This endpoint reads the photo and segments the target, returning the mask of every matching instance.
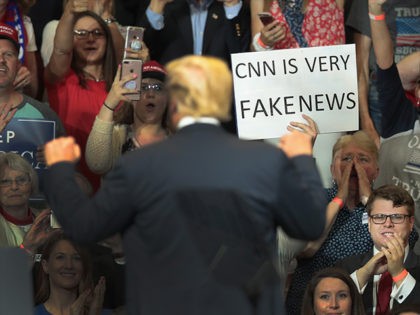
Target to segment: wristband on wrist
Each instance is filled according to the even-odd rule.
[[[406,269],[402,269],[404,270],[399,274],[397,276],[393,277],[392,278],[395,283],[400,281],[404,279],[408,274],[408,271]]]
[[[257,41],[260,46],[265,49],[271,48],[271,47],[263,43],[262,39],[261,41],[261,35],[258,39],[258,41]]]
[[[381,15],[376,15],[369,12],[369,18],[372,20],[378,21],[382,21],[385,20],[385,13],[379,14]]]
[[[19,245],[19,248],[23,249],[28,255],[33,256],[33,254],[29,249],[25,248],[25,246],[23,244],[23,243]]]
[[[115,108],[112,108],[109,106],[104,102],[103,105],[104,106],[108,109],[113,112],[115,111]]]
[[[342,199],[338,197],[334,197],[332,200],[332,202],[333,202],[339,205],[339,209],[342,209],[344,207],[344,203]]]

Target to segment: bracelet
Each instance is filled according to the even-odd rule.
[[[105,19],[104,20],[105,23],[108,24],[108,25],[117,21],[115,17],[111,16]]]
[[[385,20],[385,13],[383,13],[379,15],[375,15],[369,12],[368,15],[369,13],[369,18],[372,20],[378,21],[382,21]]]
[[[394,282],[398,282],[402,280],[408,275],[408,271],[405,269],[404,268],[402,272],[401,270],[401,273],[394,277],[392,277],[392,278]]]
[[[28,255],[32,257],[33,255],[33,254],[29,249],[25,248],[25,247],[22,242],[19,246],[19,248],[23,249]]]
[[[115,111],[115,108],[112,108],[109,106],[104,102],[103,105],[104,106],[108,109],[113,112]]]
[[[262,39],[261,41],[261,35],[258,39],[257,43],[263,48],[266,49],[271,48],[271,47],[263,43]]]
[[[344,207],[344,203],[342,199],[338,197],[334,197],[332,200],[332,202],[333,202],[339,205],[339,209],[342,209]]]

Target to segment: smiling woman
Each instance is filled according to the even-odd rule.
[[[101,278],[95,288],[93,286],[89,254],[85,249],[68,239],[61,231],[52,235],[38,252],[41,258],[40,263],[34,264],[35,288],[35,314],[40,315],[73,314],[77,315],[90,314],[106,314],[107,310],[102,310],[102,304],[105,291],[105,277]]]

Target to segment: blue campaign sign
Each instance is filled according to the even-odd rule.
[[[37,161],[36,154],[38,146],[42,145],[55,138],[55,133],[56,125],[54,121],[35,119],[13,118],[0,135],[0,152],[14,152],[19,154],[27,160],[37,172],[41,180],[42,174],[46,167],[44,163]]]

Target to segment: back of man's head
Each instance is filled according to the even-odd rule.
[[[170,62],[167,66],[168,75],[167,80],[167,86],[169,91],[171,102],[175,103],[177,107],[177,111],[181,116],[206,117],[214,117],[222,121],[228,121],[230,118],[230,109],[232,98],[232,75],[226,63],[220,59],[214,57],[190,55]]]

